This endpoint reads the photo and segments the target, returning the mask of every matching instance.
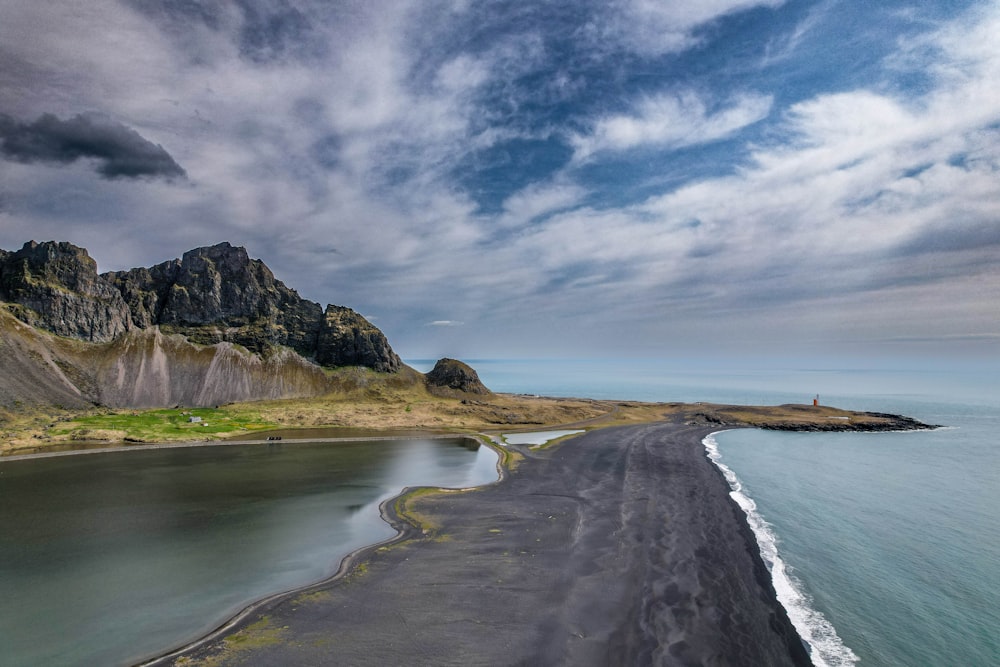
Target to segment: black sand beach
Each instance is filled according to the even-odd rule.
[[[355,555],[348,576],[267,601],[202,642],[154,664],[277,665],[809,665],[809,657],[775,597],[753,537],[724,480],[705,455],[702,438],[719,427],[689,426],[676,422],[597,430],[541,452],[527,452],[517,471],[498,484],[467,493],[425,495],[408,505],[432,526],[428,536],[404,527],[407,539],[388,548],[373,548]]]

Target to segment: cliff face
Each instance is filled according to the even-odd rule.
[[[314,357],[323,312],[319,304],[304,299],[277,279],[262,261],[249,259],[245,249],[223,243],[211,247],[195,249],[184,254],[182,259],[169,261],[147,269],[143,268],[105,274],[106,279],[118,289],[131,310],[134,321],[140,326],[160,325],[166,330],[182,333],[191,340],[204,345],[225,341],[235,343],[261,354],[268,354],[274,346],[287,346],[307,357]]]
[[[366,366],[381,372],[396,372],[401,366],[401,360],[391,348],[384,334],[359,314],[349,308],[329,305],[324,314],[318,337],[316,358],[319,363],[325,366]]]
[[[183,257],[150,267],[97,274],[96,264],[85,250],[68,243],[27,243],[20,251],[0,253],[0,300],[16,305],[12,312],[27,323],[60,335],[90,342],[108,342],[132,330],[158,326],[166,333],[179,333],[196,344],[234,343],[266,357],[284,346],[324,366],[363,365],[385,373],[398,370],[401,362],[380,330],[349,308],[329,306],[325,313],[319,304],[302,298],[276,278],[263,262],[250,258],[245,249],[225,243],[186,252]]]
[[[28,243],[16,252],[0,250],[0,305],[12,338],[0,348],[0,372],[11,380],[0,388],[0,403],[12,404],[22,399],[71,405],[95,402],[116,406],[205,405],[231,401],[308,396],[330,390],[321,366],[365,366],[380,372],[397,372],[403,365],[380,330],[350,308],[328,306],[325,313],[319,304],[302,298],[276,278],[264,263],[250,258],[245,249],[225,243],[189,251],[183,257],[146,268],[98,274],[96,264],[86,251],[66,242]],[[19,388],[18,377],[35,378],[37,391]],[[30,330],[15,326],[13,317],[35,328]],[[63,338],[45,336],[40,329]]]
[[[16,314],[29,324],[46,329],[59,335],[97,342],[109,341],[123,334],[133,326],[130,312],[120,292],[97,274],[96,262],[82,249],[67,243],[42,243],[28,242],[18,251],[0,256],[0,300],[17,305]]]

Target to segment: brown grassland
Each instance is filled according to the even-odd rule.
[[[581,398],[556,398],[507,394],[472,395],[432,393],[421,381],[400,382],[398,378],[374,376],[362,384],[319,397],[231,404],[208,408],[175,407],[143,410],[98,408],[85,411],[34,409],[0,411],[0,455],[28,454],[100,446],[124,446],[139,443],[193,442],[244,438],[257,432],[290,429],[343,429],[345,435],[354,436],[361,431],[422,431],[468,433],[493,433],[561,427],[590,428],[681,418],[691,422],[737,427],[796,428],[814,426],[822,428],[877,425],[887,417],[805,405],[748,406],[596,400]]]

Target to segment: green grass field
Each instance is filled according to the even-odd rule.
[[[278,424],[263,420],[259,413],[243,409],[222,407],[224,408],[188,408],[122,411],[77,418],[71,421],[61,423],[50,430],[51,435],[68,435],[74,440],[101,439],[112,434],[135,441],[156,442],[204,439],[208,440],[231,436],[243,432],[249,432],[277,428]]]

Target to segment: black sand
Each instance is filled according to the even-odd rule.
[[[776,600],[753,537],[724,480],[705,455],[701,440],[712,428],[664,423],[594,431],[546,451],[529,453],[516,472],[498,484],[468,493],[420,497],[409,506],[434,523],[432,534],[359,554],[352,562],[361,564],[348,576],[266,602],[223,631],[160,664],[285,665],[707,665],[770,666],[811,664],[800,640]]]

